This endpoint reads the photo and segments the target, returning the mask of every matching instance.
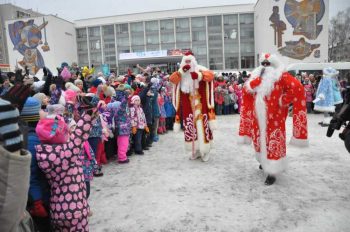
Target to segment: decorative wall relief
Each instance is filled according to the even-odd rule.
[[[281,20],[280,19],[279,8],[278,6],[274,6],[273,8],[273,12],[270,17],[269,20],[273,23],[269,25],[272,26],[274,30],[274,44],[278,46],[276,47],[281,47],[282,45],[282,36],[284,33],[282,32],[286,30],[286,24]]]
[[[323,25],[317,25],[323,17],[325,12],[325,5],[323,0],[303,0],[299,1],[293,0],[286,0],[284,8],[284,12],[287,19],[294,29],[293,31],[293,35],[303,35],[308,39],[315,40],[323,29]]]
[[[49,23],[43,19],[43,23],[39,26],[35,25],[33,20],[28,20],[27,22],[21,21],[17,21],[12,24],[9,24],[8,27],[9,35],[14,46],[14,50],[16,50],[23,55],[23,59],[17,63],[23,67],[27,66],[29,70],[30,74],[35,75],[39,70],[45,66],[44,60],[38,48],[38,46],[42,44],[41,49],[45,52],[49,51],[50,49],[47,42],[46,33],[46,25]],[[45,42],[43,45],[42,39],[42,35],[41,30],[44,29]]]
[[[299,41],[286,41],[286,46],[278,49],[279,52],[284,56],[290,57],[290,58],[302,60],[305,58],[310,56],[313,51],[314,50],[320,47],[320,44],[311,44],[305,41],[305,38],[300,38]]]

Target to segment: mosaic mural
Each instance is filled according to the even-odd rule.
[[[309,57],[314,50],[320,47],[320,44],[311,44],[305,41],[305,38],[300,38],[299,41],[286,41],[286,46],[278,49],[279,52],[284,56],[290,57],[296,59],[302,60],[307,57]]]
[[[42,51],[46,52],[50,50],[47,40],[46,35],[46,27],[48,23],[43,17],[43,23],[38,26],[35,24],[33,19],[26,21],[17,21],[13,23],[8,25],[9,35],[14,46],[14,50],[16,50],[23,56],[22,60],[18,62],[22,67],[27,66],[29,70],[30,74],[35,75],[39,70],[45,66],[44,60],[38,48],[40,44]],[[45,42],[42,41],[42,30],[44,30],[44,36]]]
[[[311,40],[315,40],[323,29],[323,26],[318,24],[324,16],[325,10],[325,5],[323,0],[303,0],[299,1],[293,0],[286,0],[284,8],[284,12],[287,19],[294,29],[293,31],[293,35],[302,35]]]
[[[282,45],[282,36],[284,33],[282,32],[286,30],[286,24],[281,20],[280,19],[279,8],[278,6],[274,6],[273,8],[273,12],[269,19],[269,20],[273,23],[269,25],[272,26],[274,30],[274,44],[278,46],[276,47],[281,47]]]

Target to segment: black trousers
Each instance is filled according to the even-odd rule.
[[[142,151],[142,139],[144,131],[143,129],[137,129],[137,131],[135,135],[133,135],[133,140],[134,148],[135,152],[139,152]]]

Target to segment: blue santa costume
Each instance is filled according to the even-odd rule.
[[[329,113],[335,112],[335,108],[337,104],[343,103],[343,100],[341,96],[340,90],[340,86],[339,82],[337,78],[339,72],[335,69],[330,67],[323,69],[323,77],[318,87],[316,94],[316,98],[313,102],[315,103],[314,110],[317,111],[324,112],[325,116],[323,124],[328,125],[332,117],[329,117]]]

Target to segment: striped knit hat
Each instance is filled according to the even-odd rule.
[[[11,103],[0,98],[0,139],[4,144],[4,148],[11,152],[13,152],[19,150],[24,147],[23,146],[23,137],[19,129],[18,123],[19,117],[19,113],[18,109],[12,106]]]
[[[26,101],[21,112],[21,116],[20,114],[22,120],[28,122],[35,122],[39,121],[40,117],[39,112],[40,112],[41,106],[40,101],[36,98],[32,97],[28,97]]]

